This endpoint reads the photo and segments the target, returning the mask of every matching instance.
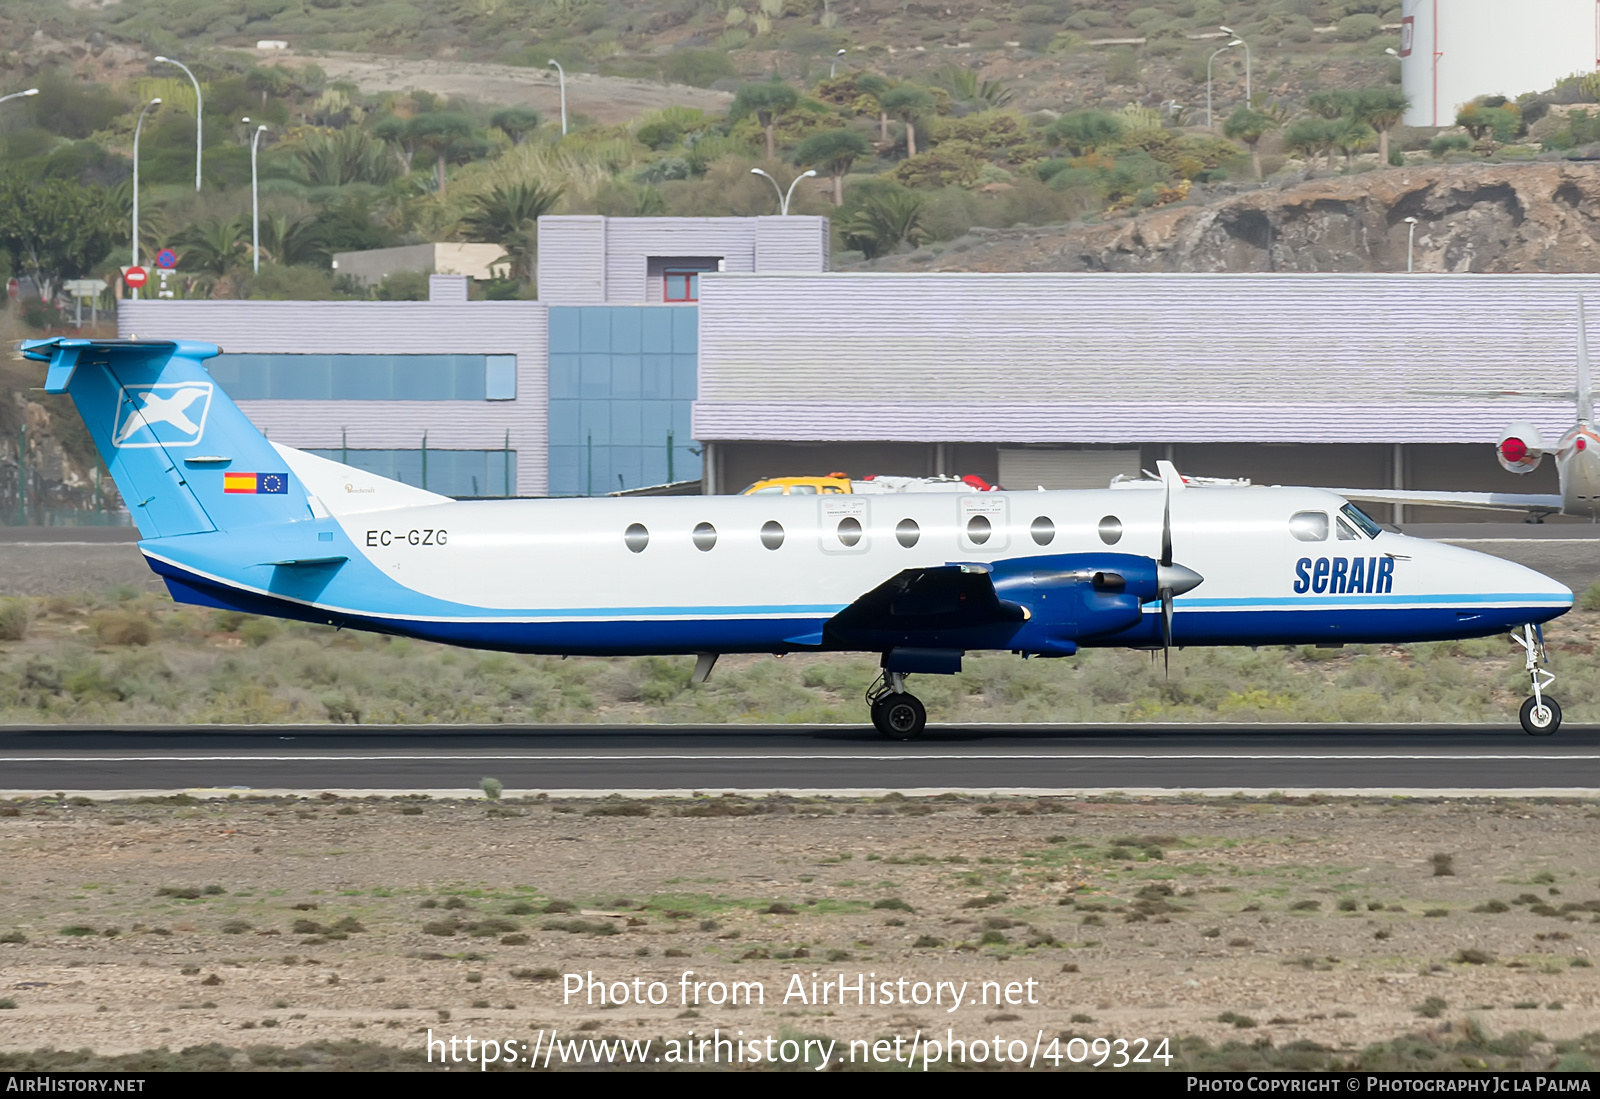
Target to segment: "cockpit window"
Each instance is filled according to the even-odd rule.
[[[1319,542],[1327,539],[1329,531],[1329,519],[1326,513],[1318,511],[1306,511],[1295,513],[1289,521],[1290,532],[1297,540],[1309,542]]]
[[[1375,538],[1383,531],[1381,526],[1352,503],[1346,503],[1339,511],[1370,538]]]
[[[1336,535],[1339,540],[1361,540],[1359,535],[1356,532],[1346,521],[1343,517],[1336,517],[1335,524]]]

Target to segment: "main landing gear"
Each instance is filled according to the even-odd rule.
[[[927,718],[925,707],[918,698],[904,691],[905,672],[886,672],[868,688],[867,699],[873,724],[880,734],[889,739],[906,741],[919,737],[925,729]]]
[[[1522,727],[1528,735],[1545,736],[1554,734],[1560,726],[1562,718],[1561,708],[1555,700],[1544,696],[1544,689],[1554,682],[1555,676],[1544,667],[1548,660],[1540,627],[1530,624],[1510,636],[1525,650],[1525,670],[1529,677],[1533,696],[1525,700],[1519,715]]]

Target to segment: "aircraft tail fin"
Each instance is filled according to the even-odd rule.
[[[23,342],[18,348],[26,358],[49,363],[45,390],[70,395],[144,538],[165,538],[311,517],[306,491],[271,444],[213,380],[203,363],[221,351],[215,345],[190,341],[150,341],[56,338]]]
[[[1580,422],[1589,423],[1593,416],[1593,398],[1592,377],[1588,353],[1585,320],[1585,303],[1581,293],[1578,300],[1577,417]]]

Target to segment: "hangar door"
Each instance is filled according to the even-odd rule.
[[[998,451],[999,484],[1007,490],[1031,491],[1039,487],[1049,490],[1084,489],[1104,489],[1118,473],[1136,477],[1140,474],[1140,451],[1135,449],[1093,450],[1009,449],[1003,448]]]

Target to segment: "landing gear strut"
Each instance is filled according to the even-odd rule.
[[[904,672],[887,672],[872,684],[867,693],[872,723],[885,738],[896,740],[911,740],[920,736],[926,725],[926,711],[919,699],[904,690]]]
[[[1540,627],[1530,624],[1510,636],[1525,650],[1525,670],[1529,677],[1533,696],[1524,701],[1519,716],[1522,727],[1528,735],[1545,736],[1554,734],[1560,726],[1562,718],[1561,708],[1555,700],[1544,696],[1544,689],[1554,682],[1555,676],[1543,666],[1548,660]]]

